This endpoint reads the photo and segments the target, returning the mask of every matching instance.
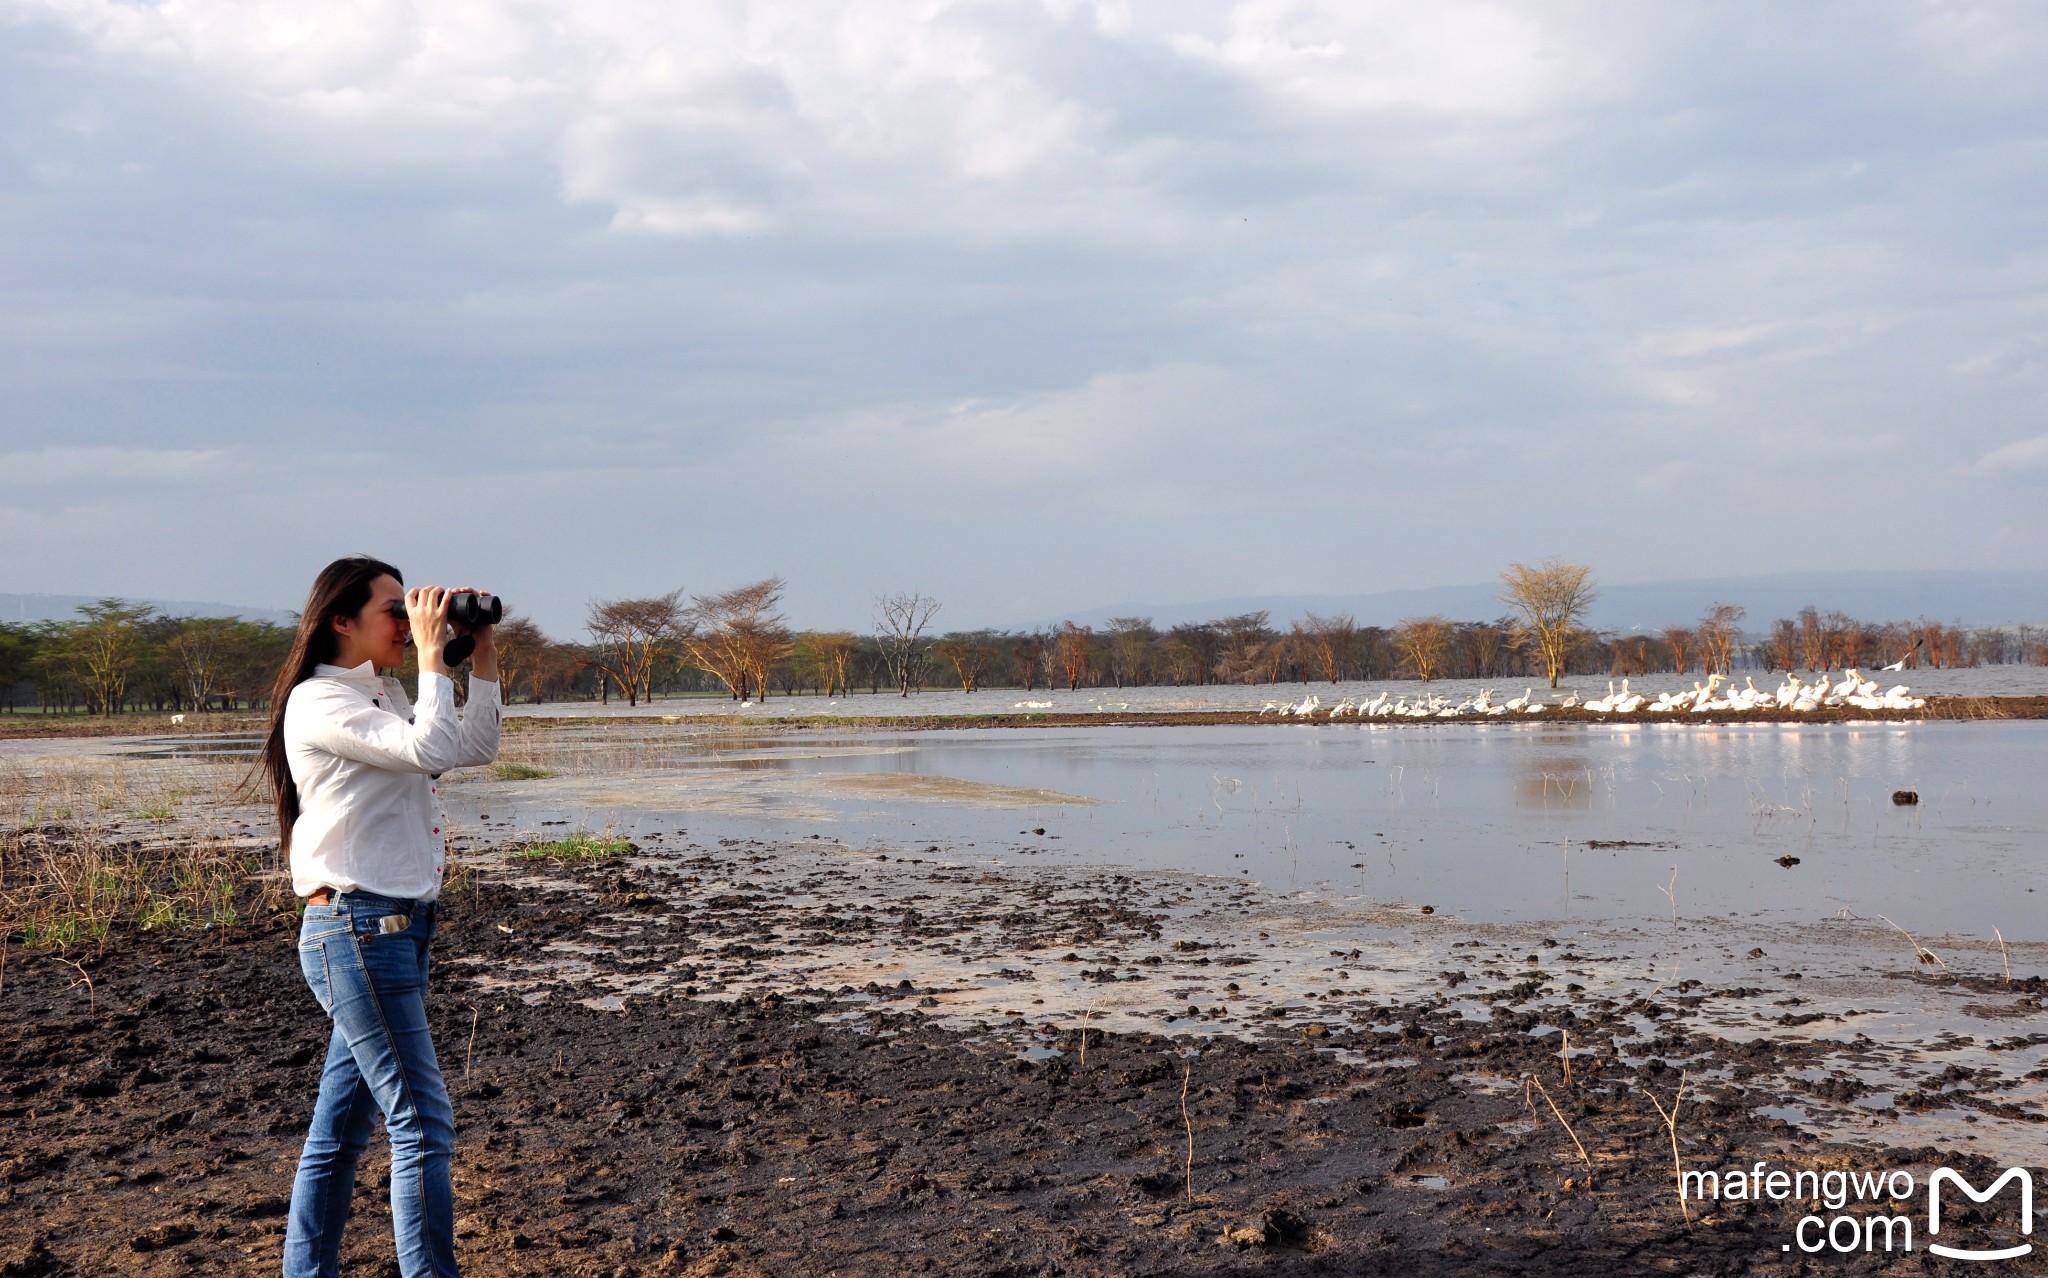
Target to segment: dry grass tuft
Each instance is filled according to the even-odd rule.
[[[1946,697],[1930,701],[1929,711],[1939,711],[1942,717],[1959,720],[2001,720],[2013,717],[2010,708],[2005,705],[2003,698],[1978,696],[1980,697]]]
[[[1592,1187],[1594,1176],[1594,1165],[1585,1147],[1540,1080],[1532,1075],[1525,1080],[1525,1104],[1530,1104],[1527,1095],[1527,1087],[1533,1087],[1535,1091],[1541,1095],[1573,1143],[1578,1153],[1588,1170],[1587,1186]]]
[[[1648,1089],[1644,1088],[1644,1093],[1655,1107],[1667,1126],[1674,1167],[1675,1188],[1684,1218],[1689,1227],[1691,1223],[1690,1208],[1684,1194],[1684,1182],[1677,1133],[1678,1112],[1687,1080],[1687,1072],[1682,1072],[1678,1087],[1668,1111]]]
[[[106,946],[117,932],[191,928],[228,929],[252,916],[269,917],[291,911],[289,886],[275,864],[277,853],[256,854],[215,839],[193,839],[159,847],[66,827],[47,826],[0,837],[0,931],[29,947]]]

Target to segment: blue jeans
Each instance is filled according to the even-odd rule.
[[[451,1165],[454,1141],[453,1112],[436,1058],[425,1013],[429,947],[436,919],[436,906],[353,892],[304,911],[298,954],[306,982],[334,1024],[317,1100],[293,1187],[283,1261],[284,1278],[337,1278],[341,1236],[349,1213],[357,1165],[381,1111],[392,1149],[390,1199],[400,1272],[408,1278],[455,1278]],[[410,926],[398,931],[381,930],[380,919],[409,914]]]

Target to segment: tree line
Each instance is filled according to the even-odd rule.
[[[742,703],[776,695],[833,696],[1002,687],[1025,690],[1435,679],[1556,680],[1561,677],[1779,669],[1829,670],[1903,662],[1917,668],[2048,661],[2048,636],[2024,627],[1971,629],[1926,620],[1869,622],[1812,606],[1750,634],[1740,605],[1714,605],[1695,623],[1648,632],[1600,633],[1583,624],[1596,592],[1588,567],[1552,560],[1503,572],[1502,616],[1478,621],[1423,615],[1386,627],[1312,613],[1281,626],[1262,610],[1162,628],[1145,616],[1114,617],[1098,628],[1069,621],[1036,630],[939,630],[940,600],[919,592],[882,595],[862,630],[795,630],[780,611],[787,583],[779,576],[718,592],[598,600],[588,607],[585,642],[553,639],[529,618],[511,617],[499,628],[504,695],[522,701],[624,700],[635,706],[657,696],[719,693]],[[111,597],[79,609],[76,619],[0,625],[0,711],[33,705],[47,711],[121,712],[262,709],[293,637],[290,627],[238,618],[162,616],[146,606]]]

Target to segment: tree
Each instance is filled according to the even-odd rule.
[[[825,696],[842,695],[850,691],[850,672],[852,663],[861,650],[860,642],[853,634],[843,632],[805,632],[798,636],[796,647],[798,660],[815,672]]]
[[[28,627],[0,623],[0,707],[10,714],[14,709],[16,689],[28,678],[36,649],[34,634]]]
[[[1066,620],[1054,635],[1051,654],[1053,666],[1065,681],[1069,691],[1073,691],[1087,674],[1092,653],[1092,629]]]
[[[901,696],[907,698],[913,674],[923,655],[923,633],[942,605],[937,599],[917,593],[898,593],[876,598],[876,636],[881,648],[884,661]]]
[[[585,675],[594,669],[589,650],[583,646],[559,641],[550,641],[541,652],[530,681],[536,702],[560,699],[577,692],[579,683]]]
[[[1662,631],[1663,640],[1670,651],[1672,668],[1675,673],[1684,674],[1690,668],[1695,636],[1693,629],[1683,627],[1669,627]]]
[[[71,647],[92,709],[109,716],[120,713],[128,683],[142,655],[138,632],[141,624],[155,615],[153,606],[131,605],[118,598],[105,598],[77,610],[86,619],[73,629]]]
[[[1168,681],[1177,685],[1183,685],[1194,681],[1202,669],[1201,652],[1183,631],[1186,627],[1177,627],[1159,644],[1155,670]]]
[[[1554,689],[1581,634],[1583,621],[1597,595],[1589,566],[1568,564],[1553,557],[1533,566],[1513,562],[1501,576],[1505,587],[1499,599],[1520,617],[1521,626],[1550,684]]]
[[[1697,638],[1705,674],[1731,673],[1734,648],[1740,636],[1738,624],[1747,613],[1740,605],[1716,604],[1710,607],[1698,627]]]
[[[1258,682],[1267,678],[1270,659],[1269,646],[1274,637],[1266,625],[1269,615],[1265,610],[1220,619],[1213,624],[1220,650],[1210,671],[1218,682]]]
[[[1157,636],[1149,617],[1112,617],[1108,624],[1107,644],[1110,673],[1116,686],[1121,689],[1128,682],[1142,682],[1150,652]]]
[[[1800,648],[1800,633],[1798,624],[1790,619],[1781,618],[1774,621],[1770,641],[1770,655],[1773,668],[1780,669],[1789,674],[1795,670]]]
[[[205,711],[225,680],[237,637],[237,620],[233,618],[178,618],[168,636],[167,645],[175,658],[189,704],[194,710]]]
[[[592,603],[586,624],[595,641],[590,659],[593,666],[635,705],[645,698],[659,670],[675,660],[686,623],[680,589],[652,598],[599,601]]]
[[[507,704],[512,701],[522,681],[529,685],[536,701],[540,699],[540,672],[551,642],[532,619],[512,616],[497,624],[497,640],[499,655],[502,697]]]
[[[1176,682],[1206,685],[1215,679],[1223,638],[1218,623],[1189,623],[1174,627],[1169,633],[1168,647],[1174,654],[1175,665],[1185,672],[1176,676]]]
[[[694,597],[682,641],[691,663],[722,681],[735,700],[745,700],[751,692],[766,699],[771,671],[794,651],[792,637],[777,607],[786,584],[782,577],[773,577],[721,593]]]
[[[1425,682],[1433,680],[1438,673],[1454,632],[1454,624],[1440,614],[1423,617],[1405,619],[1398,624],[1392,634],[1393,647],[1401,654],[1416,677]]]
[[[1045,636],[1035,633],[1028,633],[1017,636],[1010,644],[1011,656],[1017,672],[1021,686],[1026,693],[1034,690],[1037,679],[1044,666],[1047,648]]]
[[[1512,621],[1504,621],[1499,623],[1484,622],[1470,623],[1459,628],[1459,638],[1469,656],[1472,678],[1486,678],[1502,673],[1499,667],[1502,654],[1508,647]]]
[[[1298,656],[1307,664],[1311,665],[1331,683],[1339,682],[1344,674],[1357,629],[1355,619],[1348,615],[1324,617],[1309,612],[1294,627],[1295,648]]]
[[[959,632],[945,636],[935,645],[934,652],[953,667],[964,691],[971,693],[977,691],[983,672],[994,664],[1002,652],[990,631],[981,630],[970,632]]]
[[[1800,611],[1798,619],[1799,656],[1802,667],[1809,670],[1825,670],[1828,654],[1826,637],[1817,608],[1810,605]]]

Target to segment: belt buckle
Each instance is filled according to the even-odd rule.
[[[379,934],[391,934],[407,930],[410,925],[410,916],[406,914],[392,914],[381,917],[378,921],[377,930]]]

